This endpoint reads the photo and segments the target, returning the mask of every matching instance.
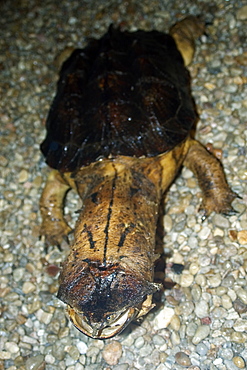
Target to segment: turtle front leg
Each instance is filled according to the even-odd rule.
[[[169,31],[170,35],[174,38],[178,49],[182,55],[184,62],[186,66],[190,64],[193,58],[195,50],[195,40],[203,34],[205,30],[205,23],[198,17],[192,16],[188,16],[183,19],[172,26]]]
[[[63,210],[64,200],[67,192],[70,188],[70,185],[66,182],[58,171],[52,170],[48,177],[46,184],[41,196],[40,203],[40,207],[42,218],[42,223],[40,233],[45,236],[45,239],[48,244],[55,245],[60,245],[63,240],[67,240],[67,235],[71,232],[71,228],[69,226],[66,222],[63,215]]]
[[[185,159],[184,164],[187,167],[192,171],[197,178],[203,194],[203,201],[201,207],[204,211],[204,215],[205,217],[214,211],[218,213],[229,215],[236,213],[230,204],[237,196],[230,188],[226,181],[225,175],[220,161],[205,149],[200,143],[195,140],[190,140],[190,146]]]

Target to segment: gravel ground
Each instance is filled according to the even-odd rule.
[[[0,22],[2,30],[0,64],[1,81],[0,92],[1,141],[0,162],[2,176],[0,182],[2,189],[0,200],[1,218],[1,268],[0,287],[1,305],[0,328],[0,369],[52,370],[57,369],[79,370],[108,369],[122,370],[131,369],[151,369],[230,370],[245,369],[247,362],[247,232],[246,197],[247,171],[246,161],[247,113],[247,7],[245,1],[216,1],[143,0],[141,6],[138,1],[98,0],[68,1],[7,0],[2,2]],[[57,75],[56,56],[67,46],[84,47],[87,38],[102,35],[110,23],[120,23],[130,30],[139,28],[166,31],[175,20],[189,14],[202,14],[209,23],[206,34],[198,44],[194,63],[190,68],[193,79],[193,89],[201,119],[198,125],[197,137],[205,144],[211,143],[222,160],[230,186],[243,198],[233,201],[238,214],[230,217],[213,214],[202,223],[199,212],[201,193],[191,172],[185,168],[171,188],[167,198],[165,222],[166,235],[164,246],[169,262],[184,265],[183,273],[179,275],[168,269],[166,280],[171,279],[177,283],[174,287],[165,291],[161,298],[161,307],[151,312],[142,323],[133,323],[121,334],[113,339],[102,341],[89,339],[73,328],[66,318],[63,305],[56,297],[59,265],[66,255],[55,248],[45,249],[44,242],[39,237],[39,199],[48,171],[40,152],[39,145],[45,134],[44,122],[55,91]],[[66,210],[68,220],[73,223],[78,197],[70,194]]]

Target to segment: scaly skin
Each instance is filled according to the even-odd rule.
[[[192,141],[184,163],[194,174],[197,178],[203,193],[203,199],[201,207],[204,213],[204,218],[214,211],[218,213],[229,215],[235,213],[231,205],[231,203],[237,196],[229,187],[226,181],[221,163],[208,151],[198,142],[194,140]]]
[[[41,235],[45,235],[46,241],[47,244],[56,245],[60,246],[60,245],[64,239],[66,240],[68,235],[72,230],[66,222],[63,216],[63,206],[65,197],[67,192],[71,187],[63,178],[58,171],[52,170],[47,180],[46,185],[41,197],[40,202],[40,207],[41,215],[43,220],[40,232]]]

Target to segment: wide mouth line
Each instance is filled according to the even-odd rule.
[[[103,339],[111,338],[113,336],[121,332],[129,323],[131,321],[138,315],[139,310],[133,308],[129,308],[125,311],[121,312],[111,321],[104,323],[94,322],[96,323],[89,323],[86,319],[85,315],[83,315],[83,312],[77,312],[72,308],[68,306],[67,311],[69,315],[71,321],[76,328],[84,334],[92,338]]]

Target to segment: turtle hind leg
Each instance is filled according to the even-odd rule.
[[[227,215],[231,215],[237,212],[232,208],[231,203],[238,196],[230,188],[226,181],[223,169],[220,161],[205,149],[200,143],[195,140],[190,140],[190,146],[184,162],[185,166],[189,168],[194,173],[198,180],[200,188],[202,189],[203,197],[202,207],[200,208],[204,210],[204,217],[205,217],[214,211],[220,213]]]
[[[190,64],[193,58],[195,50],[195,40],[202,35],[205,31],[205,23],[201,21],[199,17],[192,16],[188,16],[175,24],[170,28],[169,32],[175,41],[178,49],[182,55],[184,62],[186,66]]]
[[[68,190],[70,189],[70,185],[68,185],[57,170],[52,170],[49,175],[44,189],[41,196],[40,203],[40,208],[42,219],[42,223],[41,227],[40,234],[45,236],[45,242],[49,245],[56,245],[60,247],[61,243],[65,240],[68,241],[67,237],[71,230],[71,229],[64,219],[63,212],[64,200]]]

